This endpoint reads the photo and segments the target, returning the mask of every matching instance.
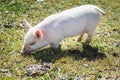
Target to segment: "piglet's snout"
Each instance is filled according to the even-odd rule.
[[[29,53],[30,52],[28,48],[24,47],[23,47],[21,51],[22,55],[25,55]]]

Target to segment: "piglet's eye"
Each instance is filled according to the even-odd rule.
[[[32,42],[31,44],[30,42],[30,45],[34,45],[35,43],[36,42]]]

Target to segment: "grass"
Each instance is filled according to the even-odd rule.
[[[60,80],[71,80],[78,76],[81,77],[86,80],[101,80],[105,79],[114,80],[120,79],[120,45],[115,47],[115,42],[120,41],[120,35],[119,37],[120,31],[120,0],[45,0],[44,2],[40,2],[27,0],[21,1],[23,0],[0,0],[0,53],[0,80],[32,80],[55,80],[53,79]],[[81,43],[76,42],[77,38],[77,37],[70,38],[64,39],[61,43],[61,49],[60,49],[55,52],[48,47],[45,48],[40,50],[34,54],[26,57],[23,57],[20,52],[23,41],[24,35],[26,32],[23,27],[20,26],[20,22],[24,19],[27,19],[33,26],[40,22],[40,20],[50,15],[64,10],[67,9],[78,6],[85,4],[93,4],[97,5],[103,9],[106,13],[106,15],[102,17],[102,18],[98,26],[92,39],[91,46],[93,47],[82,47],[82,44],[85,40],[86,36],[85,35]],[[34,77],[32,76],[24,76],[26,66],[32,64],[37,64],[42,63],[45,62],[50,62],[53,64],[54,68],[49,72],[45,74],[41,75],[40,74]],[[11,75],[7,76],[1,71],[2,69],[6,69],[10,71]]]

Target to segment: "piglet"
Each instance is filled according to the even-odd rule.
[[[62,12],[54,14],[50,16],[49,16],[42,21],[34,27],[33,27],[25,20],[23,20],[23,24],[27,29],[28,30],[27,33],[24,38],[24,42],[22,52],[23,54],[28,53],[30,53],[38,49],[48,45],[51,45],[52,48],[57,48],[60,42],[65,38],[69,37],[78,36],[79,34],[79,37],[77,41],[81,41],[82,37],[86,32],[88,36],[84,44],[85,45],[89,45],[90,42],[93,34],[102,14],[104,15],[105,13],[98,7],[94,5],[83,5],[81,6],[66,10]]]

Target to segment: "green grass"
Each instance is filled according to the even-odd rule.
[[[0,41],[0,80],[19,80],[23,79],[28,80],[52,80],[56,79],[57,80],[61,79],[62,80],[71,80],[75,78],[76,76],[80,76],[86,80],[102,80],[103,78],[108,79],[115,80],[115,78],[119,77],[120,79],[120,46],[116,47],[115,48],[114,44],[116,41],[120,41],[120,0],[44,0],[46,1],[40,3],[35,0],[23,0],[25,1],[19,0],[0,0],[0,28]],[[64,39],[61,43],[61,49],[58,50],[54,52],[51,48],[47,47],[43,49],[40,50],[34,54],[26,57],[23,57],[20,52],[22,46],[24,35],[26,32],[23,27],[20,26],[20,22],[24,19],[27,19],[33,26],[40,22],[40,20],[50,15],[61,11],[67,9],[78,6],[85,4],[93,4],[97,5],[103,9],[106,13],[106,15],[102,17],[100,22],[98,26],[92,39],[91,46],[93,47],[82,47],[82,44],[85,40],[86,36],[84,36],[82,42],[78,43],[77,41],[76,43],[77,37],[70,38]],[[52,63],[54,67],[51,71],[47,73],[42,75],[38,75],[34,77],[32,76],[24,76],[26,66],[32,64],[37,64],[42,63],[45,62],[50,62]],[[12,76],[5,76],[1,70],[6,69],[10,71],[11,75]],[[99,78],[99,77],[101,71],[102,78]],[[16,62],[15,60],[19,60],[21,62]],[[98,36],[95,35],[100,35]]]

